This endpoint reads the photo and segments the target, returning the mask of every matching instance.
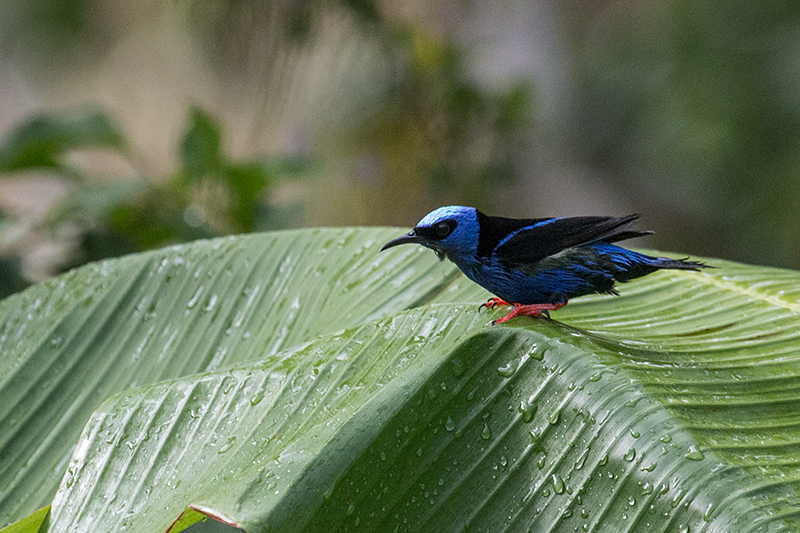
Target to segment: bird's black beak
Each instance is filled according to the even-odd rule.
[[[382,247],[380,251],[383,251],[392,247],[404,244],[414,243],[421,244],[424,239],[416,233],[415,230],[411,230],[410,232],[392,240],[387,243]]]

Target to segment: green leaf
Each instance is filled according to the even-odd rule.
[[[141,179],[116,179],[108,182],[90,184],[73,188],[61,202],[49,213],[48,217],[52,223],[63,222],[72,219],[78,219],[87,218],[91,220],[103,220],[108,218],[110,212],[127,202],[134,202],[144,195],[150,186],[147,180]]]
[[[42,113],[29,118],[10,132],[0,147],[0,172],[10,172],[39,167],[61,167],[64,154],[69,150],[95,148],[121,149],[124,145],[124,136],[107,114],[97,109],[89,107],[82,107],[66,111],[51,113]]]
[[[246,531],[392,531],[499,530],[574,531],[575,527],[615,524],[615,531],[647,530],[644,523],[704,525],[703,512],[710,509],[710,527],[729,527],[734,520],[763,518],[748,498],[727,499],[731,491],[747,482],[748,473],[728,467],[712,454],[687,458],[698,443],[661,404],[644,393],[641,386],[585,349],[592,343],[564,343],[570,328],[547,322],[537,331],[515,328],[490,328],[474,307],[436,305],[405,313],[322,339],[296,351],[222,371],[127,392],[106,402],[88,423],[53,507],[52,531],[113,530],[161,531],[184,502],[196,502]],[[94,494],[117,494],[117,504]]]
[[[225,170],[226,184],[232,189],[232,217],[239,227],[239,231],[251,231],[255,229],[256,216],[258,211],[259,197],[270,181],[271,177],[264,167],[256,163],[244,163],[242,164],[229,164]]]
[[[50,512],[50,506],[47,506],[16,522],[0,530],[0,533],[38,533],[41,529],[42,525]]]
[[[294,231],[205,241],[89,265],[0,301],[0,457],[0,524],[7,524],[50,502],[83,426],[100,403],[117,392],[133,387],[217,368],[230,364],[264,357],[324,334],[390,314],[427,301],[456,278],[454,267],[434,261],[417,262],[425,251],[411,248],[396,254],[377,254],[381,245],[397,234],[399,230],[349,229]]]
[[[208,516],[192,508],[187,507],[180,516],[178,520],[168,529],[168,533],[180,533],[189,527],[199,522],[205,522],[208,518]]]
[[[712,261],[719,269],[703,273],[661,272],[621,286],[622,297],[583,297],[552,316],[559,321],[523,318],[498,328],[487,325],[502,312],[478,313],[476,304],[489,295],[419,246],[377,254],[380,245],[401,232],[384,228],[287,232],[209,241],[92,265],[0,302],[0,365],[3,369],[0,446],[3,513],[12,520],[51,495],[61,473],[66,471],[53,504],[51,531],[92,530],[164,531],[188,505],[251,531],[442,531],[468,528],[478,531],[792,531],[798,529],[800,482],[798,448],[800,273]]]
[[[207,113],[200,108],[195,106],[189,111],[189,125],[182,141],[181,152],[185,174],[189,182],[196,182],[209,175],[220,171],[224,164],[221,148],[221,133],[219,124]]]

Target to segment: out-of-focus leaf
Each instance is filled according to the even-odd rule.
[[[57,113],[44,113],[33,116],[12,130],[0,146],[0,172],[10,172],[33,168],[46,167],[58,168],[62,165],[61,159],[68,150],[95,148],[121,149],[124,145],[124,136],[107,114],[94,108],[85,107]]]
[[[135,202],[146,193],[151,186],[147,180],[141,179],[118,179],[77,187],[70,190],[66,198],[60,202],[49,215],[49,219],[55,223],[61,222],[69,219],[106,219],[111,211],[122,205]]]
[[[313,161],[307,157],[297,156],[288,156],[286,157],[272,157],[256,159],[254,162],[260,166],[267,175],[271,176],[273,180],[279,179],[285,177],[294,178],[302,176],[308,176],[314,167]]]
[[[224,173],[226,184],[232,189],[232,199],[233,207],[231,211],[232,217],[239,227],[237,229],[241,232],[254,231],[260,196],[269,183],[271,178],[266,169],[256,163],[243,163],[241,164],[231,164],[226,167]]]
[[[287,204],[274,204],[268,205],[264,204],[260,204],[256,209],[254,225],[256,230],[261,231],[274,230],[291,226],[291,222],[301,219],[305,210],[305,204],[302,202],[295,202]]]
[[[513,86],[504,94],[498,96],[497,123],[499,128],[510,131],[514,128],[520,128],[530,119],[534,106],[534,96],[531,89],[527,84],[520,83]]]
[[[190,507],[187,507],[177,520],[167,531],[167,533],[179,533],[185,530],[189,527],[199,522],[206,522],[210,518],[206,515]]]
[[[50,512],[50,507],[49,505],[16,522],[0,530],[0,533],[37,533],[42,529],[42,525]]]
[[[6,257],[0,256],[0,299],[4,298],[9,295],[22,290],[31,284],[26,280],[22,273],[22,259],[17,256]]]
[[[226,178],[231,187],[239,196],[243,200],[250,201],[269,184],[271,177],[269,171],[263,166],[256,163],[229,164],[225,170]]]
[[[182,159],[185,175],[189,182],[196,182],[209,175],[219,172],[225,163],[221,149],[221,133],[219,123],[199,107],[193,107],[189,114],[189,125],[182,141],[181,148]]]

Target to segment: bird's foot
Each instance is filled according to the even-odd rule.
[[[497,306],[502,305],[509,306],[514,305],[496,297],[492,297],[486,302],[480,305],[479,312],[482,308],[493,309]]]
[[[567,304],[567,300],[558,303],[534,304],[526,305],[514,304],[514,308],[505,316],[492,322],[492,325],[499,324],[507,321],[519,316],[530,316],[537,317],[544,315],[548,318],[550,318],[549,311],[557,310],[563,307]]]

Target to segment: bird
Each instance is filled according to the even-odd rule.
[[[618,295],[615,285],[664,269],[696,271],[710,266],[702,262],[652,256],[617,246],[618,241],[649,235],[654,232],[629,229],[641,215],[635,214],[619,217],[593,216],[517,219],[486,215],[472,207],[453,205],[438,208],[424,216],[411,231],[382,245],[381,252],[399,245],[415,243],[433,250],[440,260],[449,259],[471,280],[495,295],[479,307],[512,306],[511,312],[491,323],[499,324],[520,316],[550,317],[550,312],[564,307],[571,299],[594,293]]]

